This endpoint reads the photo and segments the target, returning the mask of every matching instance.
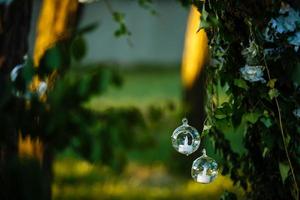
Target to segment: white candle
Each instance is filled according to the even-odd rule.
[[[209,183],[211,179],[211,177],[206,175],[198,174],[197,178],[197,182],[202,183]]]
[[[211,177],[207,175],[207,170],[209,169],[205,168],[204,168],[203,172],[197,175],[197,182],[204,183],[209,183],[211,181]]]
[[[188,142],[188,138],[186,135],[184,142],[184,144],[183,145],[179,145],[179,150],[178,148],[179,152],[186,154],[190,154],[192,151],[192,145],[189,145]]]

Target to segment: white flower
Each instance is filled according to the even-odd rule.
[[[251,82],[256,82],[261,81],[263,83],[267,82],[266,81],[263,77],[263,66],[253,66],[245,65],[244,67],[240,68],[240,72],[241,72],[243,78],[248,81]]]
[[[273,18],[269,21],[268,26],[265,30],[264,34],[265,38],[268,42],[274,42],[274,39],[278,39],[279,35],[277,34],[282,34],[294,32],[297,28],[297,27],[300,22],[300,13],[299,11],[292,8],[287,4],[286,5],[282,5],[281,9],[279,11],[279,16],[275,18]],[[293,38],[298,36],[293,37],[290,37],[289,40],[297,41]],[[297,44],[295,48],[296,50],[297,48]]]
[[[300,108],[298,108],[294,110],[293,113],[296,118],[300,119]]]

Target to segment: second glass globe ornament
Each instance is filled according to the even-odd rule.
[[[212,158],[207,156],[206,154],[206,150],[204,149],[203,148],[203,153],[201,157],[198,158],[193,162],[191,170],[191,174],[192,178],[197,182],[206,184],[209,183],[210,183],[217,177],[218,173],[218,165],[216,161]]]
[[[188,121],[185,117],[182,121],[183,124],[174,130],[174,131],[171,137],[172,139],[172,144],[175,149],[176,150],[180,153],[187,155],[187,156],[191,154],[196,151],[199,147],[201,141],[199,132],[193,127],[189,125],[188,126]]]

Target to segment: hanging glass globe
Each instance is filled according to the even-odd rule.
[[[189,155],[197,150],[200,144],[200,135],[198,131],[193,127],[189,125],[188,126],[188,121],[185,117],[182,121],[183,124],[174,130],[174,131],[171,137],[172,139],[172,144],[175,149],[180,153],[184,154],[188,156]]]
[[[18,64],[20,65],[15,66],[12,70],[10,74],[10,78],[12,82],[16,81],[18,76],[19,76],[19,75],[21,71],[23,67],[24,69],[24,65],[22,64]]]
[[[218,171],[218,165],[216,161],[210,157],[209,158],[206,154],[206,150],[204,148],[203,150],[203,155],[195,160],[192,165],[191,173],[192,177],[196,182],[203,183],[208,184],[206,183],[211,183],[217,177]]]
[[[46,82],[45,81],[41,81],[39,84],[38,88],[37,89],[37,94],[40,96],[44,95],[46,93],[48,86]]]

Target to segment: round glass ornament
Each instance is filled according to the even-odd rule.
[[[12,70],[10,74],[10,78],[12,82],[16,81],[17,79],[17,78],[21,72],[22,68],[24,68],[24,65],[22,64],[18,64],[20,65],[16,65]]]
[[[37,94],[40,96],[44,95],[46,93],[48,86],[46,82],[45,81],[41,81],[39,84],[38,88],[37,89]]]
[[[171,137],[172,141],[172,145],[175,149],[177,151],[188,156],[189,155],[196,151],[199,147],[201,141],[199,132],[193,127],[189,125],[188,126],[188,121],[185,117],[182,121],[183,124],[174,130],[174,131]]]
[[[218,174],[218,165],[216,161],[212,158],[207,156],[206,154],[206,150],[204,149],[203,148],[203,153],[201,157],[198,158],[193,162],[191,170],[191,175],[194,180],[199,183],[203,183],[205,184],[210,183],[213,181],[214,181]]]

